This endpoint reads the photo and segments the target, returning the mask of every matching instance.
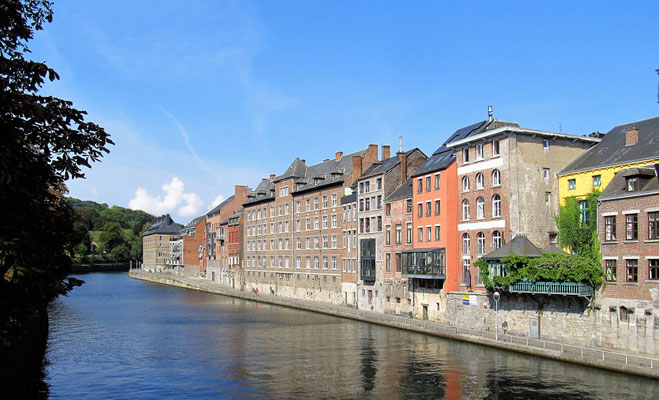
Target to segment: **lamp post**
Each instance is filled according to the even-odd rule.
[[[495,340],[498,341],[498,303],[500,299],[500,294],[497,290],[497,292],[494,292],[493,297],[495,301]]]

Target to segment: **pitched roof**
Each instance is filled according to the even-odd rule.
[[[354,191],[349,195],[341,197],[341,205],[353,203],[355,203],[357,198],[357,193],[358,192]]]
[[[146,236],[154,234],[163,234],[167,235],[178,234],[179,230],[183,228],[183,225],[174,222],[169,214],[167,214],[157,218],[154,222],[141,236]]]
[[[385,202],[390,202],[405,199],[412,198],[413,192],[413,179],[414,178],[410,177],[401,185],[389,196],[385,200]]]
[[[600,201],[612,200],[617,199],[635,197],[654,194],[659,194],[659,178],[657,175],[659,172],[659,164],[653,164],[655,166],[626,168],[617,172],[614,177],[599,197]],[[638,190],[634,191],[628,191],[626,179],[635,176],[639,177],[638,184]]]
[[[252,204],[274,199],[275,195],[275,184],[267,179],[263,179],[257,186],[254,190],[247,195],[247,201],[243,204]]]
[[[299,193],[341,183],[351,174],[353,166],[352,161],[353,156],[363,157],[367,150],[361,150],[356,152],[341,156],[340,160],[331,159],[306,167],[305,165],[304,174],[300,165],[297,166],[297,172],[287,177],[294,178],[296,185],[292,193]],[[293,163],[289,169],[293,168]],[[276,181],[280,178],[275,178]]]
[[[211,218],[220,214],[221,210],[232,201],[235,197],[235,195],[233,195],[228,198],[212,209],[206,214],[209,218]]]
[[[515,255],[530,257],[540,257],[541,252],[526,236],[518,235],[508,243],[480,258],[487,260],[499,260],[503,258],[514,254]]]
[[[360,180],[388,172],[397,166],[400,162],[400,158],[398,154],[380,162],[375,163],[370,166],[362,175],[359,179]],[[417,148],[415,148],[405,152],[406,157],[408,157],[415,151],[422,151]]]
[[[564,168],[558,175],[562,175],[604,167],[648,160],[659,160],[659,117],[620,125],[615,127],[606,134],[599,143],[583,153]],[[638,143],[626,147],[626,132],[635,127],[638,131]]]
[[[553,245],[550,245],[541,250],[541,253],[546,254],[544,253],[553,254],[564,255],[568,256],[572,256],[572,254],[565,252]]]
[[[455,158],[453,150],[449,149],[444,146],[442,146],[436,150],[430,158],[415,171],[411,176],[414,177],[437,171],[444,170],[454,162]]]

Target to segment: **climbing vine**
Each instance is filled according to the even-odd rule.
[[[561,247],[570,251],[571,253],[580,255],[592,259],[599,264],[601,258],[599,250],[599,241],[597,233],[597,202],[601,192],[594,190],[587,196],[585,218],[580,209],[579,200],[574,197],[567,198],[565,205],[561,206],[559,215],[557,218],[557,223],[559,230],[559,238]]]

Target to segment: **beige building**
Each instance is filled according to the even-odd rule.
[[[160,217],[142,234],[143,246],[143,260],[144,268],[154,271],[165,269],[170,262],[170,239],[174,236],[178,235],[179,230],[183,228],[183,226],[174,222],[168,213]]]

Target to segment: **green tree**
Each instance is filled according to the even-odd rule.
[[[566,204],[560,207],[560,211],[557,221],[559,232],[560,245],[571,252],[589,258],[598,263],[600,262],[599,241],[597,233],[597,203],[600,193],[599,191],[593,191],[587,197],[585,201],[586,208],[585,213],[580,203],[581,200],[571,197],[566,199]]]
[[[120,224],[116,222],[108,222],[104,227],[102,232],[100,236],[100,243],[103,249],[107,253],[111,253],[117,246],[124,245],[126,241]]]
[[[66,189],[64,182],[68,179],[84,177],[81,167],[90,167],[90,163],[100,160],[112,142],[104,129],[95,124],[85,121],[85,112],[74,108],[71,102],[54,97],[40,95],[39,91],[46,79],[54,80],[59,78],[58,74],[44,63],[26,59],[29,50],[27,44],[33,37],[35,31],[43,29],[44,23],[52,21],[52,3],[46,0],[1,0],[0,6],[0,273],[0,345],[6,345],[19,335],[24,321],[42,309],[55,297],[68,291],[80,282],[67,277],[71,266],[71,256],[75,244],[71,210],[64,196]]]

